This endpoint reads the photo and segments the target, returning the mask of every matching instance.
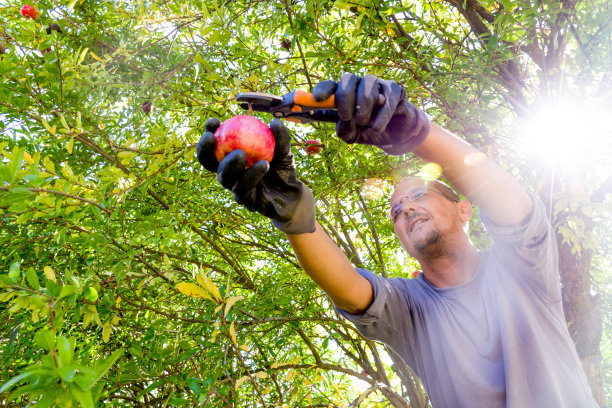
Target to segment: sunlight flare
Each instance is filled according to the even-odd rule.
[[[525,152],[541,165],[552,167],[565,171],[572,171],[584,169],[595,156],[608,149],[610,139],[612,135],[612,128],[606,114],[596,107],[590,106],[585,103],[565,101],[553,104],[549,104],[533,114],[531,118],[522,122],[519,127],[519,142]]]

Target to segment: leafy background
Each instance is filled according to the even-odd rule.
[[[569,159],[554,168],[533,155],[520,131],[539,108],[574,101],[602,115],[612,107],[610,3],[603,1],[395,1],[139,1],[33,1],[41,16],[35,21],[21,17],[17,1],[0,2],[0,303],[0,403],[21,406],[128,406],[427,407],[428,399],[415,375],[383,346],[364,339],[335,313],[326,296],[303,274],[285,239],[268,221],[239,207],[193,157],[207,117],[225,118],[243,113],[233,100],[238,91],[255,91],[280,94],[297,89],[310,90],[320,79],[339,78],[344,71],[393,79],[406,88],[412,102],[426,110],[430,118],[491,154],[548,203],[558,233],[566,318],[596,396],[602,407],[612,396],[611,248],[609,146],[588,140],[590,120],[570,111],[579,126]],[[315,194],[319,222],[355,264],[388,276],[410,277],[418,266],[401,251],[386,215],[392,182],[423,167],[413,156],[391,157],[378,150],[339,142],[330,124],[290,125],[298,174]],[[475,244],[483,249],[490,243],[476,217],[471,226]],[[322,153],[309,156],[300,145],[312,137],[324,146]],[[45,30],[56,22],[63,32]]]

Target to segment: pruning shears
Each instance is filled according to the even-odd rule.
[[[277,118],[282,118],[300,123],[321,122],[337,122],[339,118],[336,108],[334,95],[322,102],[316,101],[311,93],[299,90],[295,90],[284,95],[280,96],[265,93],[255,92],[238,93],[235,100],[239,102],[240,107],[246,110],[251,110],[271,113]]]

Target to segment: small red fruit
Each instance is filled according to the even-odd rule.
[[[315,140],[310,139],[305,142],[305,149],[309,156],[310,155],[317,154],[321,152],[321,147],[319,142]]]
[[[246,153],[246,161],[245,168],[249,167],[260,160],[265,160],[269,162],[273,159],[275,144],[274,136],[267,125],[258,119],[254,117],[246,115],[240,115],[228,119],[222,123],[215,133],[216,143],[214,154],[219,163],[226,155],[235,150],[240,149]]]
[[[20,10],[22,16],[28,18],[37,19],[38,15],[38,13],[34,7],[30,5],[23,5]]]

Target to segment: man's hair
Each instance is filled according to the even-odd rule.
[[[461,199],[457,192],[451,187],[445,183],[439,180],[426,180],[428,187],[431,186],[440,193],[451,202],[460,202]]]
[[[399,184],[407,181],[414,180],[418,180],[424,182],[428,188],[430,187],[434,189],[443,195],[447,199],[452,202],[458,202],[462,201],[458,193],[454,189],[444,182],[436,179],[427,180],[419,176],[407,176],[401,180]]]

